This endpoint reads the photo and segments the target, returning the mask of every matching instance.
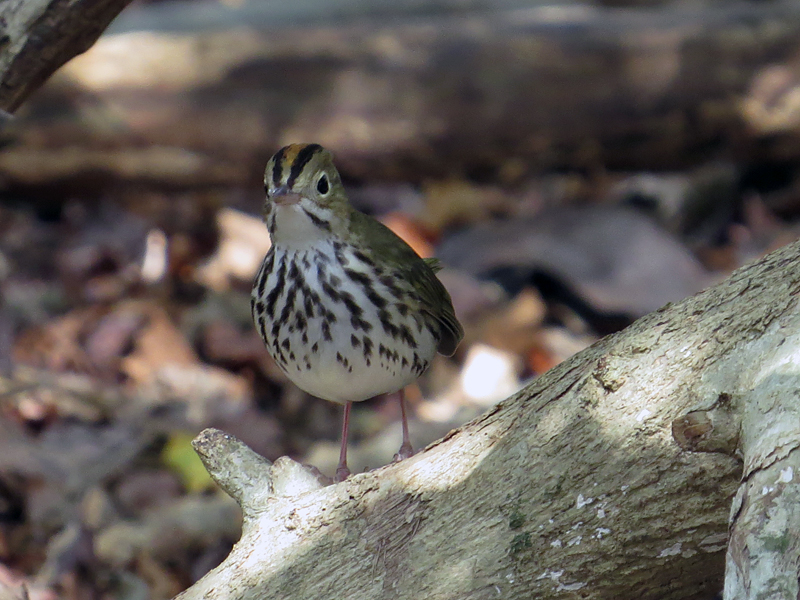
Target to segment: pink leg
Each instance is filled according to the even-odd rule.
[[[408,458],[413,455],[413,449],[410,442],[409,435],[406,411],[406,407],[404,389],[401,389],[398,393],[401,410],[402,428],[402,443],[398,453],[395,454],[394,461],[397,462],[403,459]]]
[[[343,481],[349,477],[351,473],[347,465],[347,443],[348,437],[350,412],[352,404],[350,401],[345,404],[342,431],[342,437],[339,463],[337,467],[334,481],[339,482]]]

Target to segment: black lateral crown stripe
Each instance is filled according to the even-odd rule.
[[[277,187],[281,185],[281,181],[283,168],[283,157],[288,147],[289,146],[285,146],[280,149],[274,156],[274,161],[272,173],[273,184]]]
[[[288,188],[292,188],[296,179],[316,152],[321,151],[322,147],[318,144],[308,144],[299,151],[291,167],[290,174],[287,180],[286,184]]]

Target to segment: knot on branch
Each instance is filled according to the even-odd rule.
[[[685,450],[695,452],[719,452],[734,456],[739,456],[739,436],[741,424],[741,418],[731,405],[731,397],[727,394],[720,394],[713,406],[708,409],[692,411],[672,421],[672,435],[678,445]]]

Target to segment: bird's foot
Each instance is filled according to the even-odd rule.
[[[346,480],[351,474],[347,464],[341,464],[336,468],[336,473],[334,479],[334,483],[338,483]]]
[[[406,442],[401,445],[401,446],[398,452],[393,456],[393,462],[399,462],[404,459],[410,458],[414,453],[413,449],[410,443]]]
[[[305,463],[301,463],[303,468],[315,477],[318,482],[323,486],[327,486],[332,484],[333,482],[332,478],[324,474],[315,466]]]

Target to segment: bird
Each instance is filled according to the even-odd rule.
[[[404,389],[426,371],[437,353],[452,357],[463,337],[464,331],[456,315],[450,295],[436,274],[441,267],[435,259],[424,259],[384,224],[351,206],[331,152],[316,143],[286,145],[267,161],[264,178],[266,198],[262,212],[272,243],[255,278],[251,296],[251,309],[255,326],[276,364],[297,387],[312,395],[344,406],[340,455],[334,481],[342,481],[351,475],[346,460],[351,404],[384,394],[398,394],[402,423],[402,445],[393,460],[398,461],[414,454],[409,438]]]

